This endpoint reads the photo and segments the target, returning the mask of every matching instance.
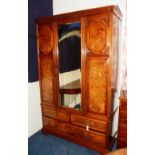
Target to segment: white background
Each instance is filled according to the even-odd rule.
[[[27,155],[28,153],[27,143],[28,125],[28,75],[27,66],[28,58],[27,37],[28,31],[27,24],[27,1],[21,0],[16,0],[12,1],[5,1],[1,2],[0,9],[1,13],[0,14],[1,23],[0,28],[0,37],[1,41],[0,48],[1,55],[0,56],[0,96],[0,121],[1,125],[0,138],[1,145],[0,154],[11,155],[9,154],[22,155]],[[154,44],[155,27],[154,18],[155,10],[153,1],[149,0],[145,1],[134,1],[128,0],[128,19],[127,17],[128,25],[128,155],[151,155],[155,154],[154,144],[155,134],[154,135],[155,127],[154,123],[155,113],[155,96],[154,98],[155,78],[154,70],[155,62],[155,54],[154,56],[155,49]]]

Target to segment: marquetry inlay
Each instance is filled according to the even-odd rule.
[[[92,59],[91,61],[90,59],[89,76],[88,80],[89,82],[89,111],[91,111],[99,113],[105,114],[106,104],[106,78],[107,72],[106,74],[107,69],[106,65],[106,61],[103,61],[103,59]]]
[[[39,48],[41,53],[46,54],[50,53],[52,51],[53,47],[53,34],[51,30],[48,26],[40,26],[39,31]]]
[[[41,56],[41,79],[42,77],[41,81],[42,95],[43,102],[44,101],[46,101],[51,102],[53,99],[53,89],[52,74],[52,60],[51,56],[48,56],[44,55],[46,56]]]
[[[106,23],[105,25],[104,21],[100,20],[98,21],[91,21],[88,26],[87,31],[87,45],[91,52],[93,52],[95,54],[102,54],[103,50],[106,48],[107,38],[107,32]]]

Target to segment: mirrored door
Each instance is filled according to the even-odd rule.
[[[59,24],[58,27],[58,45],[59,71],[59,92],[61,104],[64,107],[73,108],[77,110],[81,110],[81,37],[80,22],[74,22],[72,23]]]

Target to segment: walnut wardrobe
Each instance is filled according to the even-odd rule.
[[[41,103],[43,127],[43,133],[56,135],[71,141],[85,146],[98,151],[103,154],[108,151],[109,145],[109,136],[111,135],[113,112],[114,98],[114,94],[117,90],[118,70],[119,43],[120,37],[119,38],[122,14],[117,6],[109,6],[93,9],[80,11],[48,17],[36,19],[37,39],[38,57],[39,79],[40,83]]]

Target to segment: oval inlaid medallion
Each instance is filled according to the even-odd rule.
[[[105,49],[107,40],[106,41],[107,36],[107,32],[106,28],[107,29],[103,21],[94,21],[96,22],[92,21],[94,22],[90,22],[88,26],[87,33],[87,45],[91,52],[93,52],[95,54],[102,54],[102,51]]]
[[[39,48],[41,53],[46,54],[50,53],[52,51],[53,45],[53,34],[51,30],[48,26],[42,26],[41,28],[40,26],[39,33]]]

